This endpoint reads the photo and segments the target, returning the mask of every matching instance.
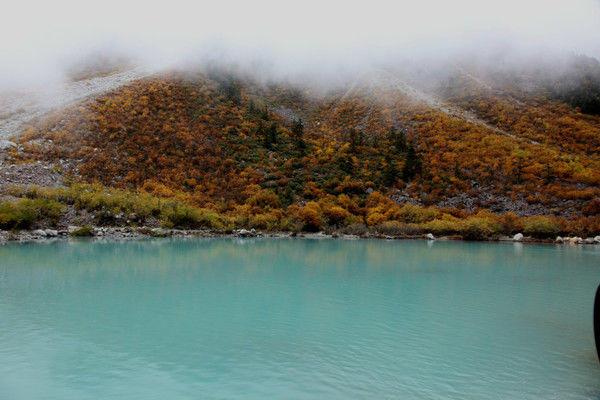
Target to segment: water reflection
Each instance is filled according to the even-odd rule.
[[[360,240],[234,239],[166,240],[105,242],[82,241],[42,245],[12,245],[0,247],[0,395],[10,394],[9,398],[43,398],[45,393],[55,398],[190,398],[201,392],[209,398],[503,398],[595,398],[598,391],[598,365],[593,347],[590,318],[593,294],[600,279],[597,249],[486,243]],[[42,388],[37,396],[34,387],[16,384],[31,379]]]

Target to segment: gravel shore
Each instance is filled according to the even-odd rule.
[[[81,226],[70,226],[66,229],[45,229],[10,231],[0,230],[0,245],[11,243],[44,242],[85,238],[110,241],[161,238],[295,238],[318,239],[340,239],[344,240],[367,239],[400,240],[426,240],[430,242],[438,241],[463,240],[461,236],[446,236],[434,237],[430,234],[424,235],[413,235],[391,236],[369,232],[358,235],[335,232],[328,233],[322,232],[311,233],[307,232],[266,232],[242,229],[226,232],[203,229],[195,230],[154,228],[150,227],[92,227],[85,234],[81,234]],[[544,239],[522,236],[517,239],[513,237],[505,236],[486,240],[487,241],[524,243],[551,243],[563,245],[600,245],[599,237],[583,239],[579,238],[568,238]]]

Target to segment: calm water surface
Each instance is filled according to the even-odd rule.
[[[80,242],[0,246],[0,400],[73,399],[593,399],[600,399],[600,365],[595,354],[592,323],[593,296],[600,281],[600,249],[508,244],[408,241],[369,241],[261,239],[253,240],[216,239],[212,240],[161,240],[118,243]]]

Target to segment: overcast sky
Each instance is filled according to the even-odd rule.
[[[21,0],[3,4],[3,18],[0,27],[0,86],[43,81],[60,75],[65,66],[76,58],[101,48],[118,49],[150,64],[162,66],[195,58],[226,56],[243,64],[266,58],[282,71],[288,70],[294,73],[317,68],[334,69],[342,65],[359,67],[370,63],[409,57],[442,57],[464,51],[488,51],[494,48],[509,48],[524,52],[535,50],[582,53],[598,57],[600,53],[600,0],[455,0],[369,1],[305,0],[194,1],[168,0],[158,2],[135,0],[105,0],[101,1],[67,0],[43,1]]]

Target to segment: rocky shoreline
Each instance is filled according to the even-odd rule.
[[[226,232],[207,229],[171,229],[144,227],[92,227],[88,228],[77,226],[70,226],[66,229],[45,229],[10,231],[0,230],[0,245],[11,243],[44,242],[85,238],[95,239],[114,240],[163,238],[296,238],[319,239],[368,239],[405,240],[409,239],[435,241],[464,240],[460,235],[435,237],[430,233],[422,235],[409,235],[393,236],[378,234],[374,232],[369,232],[357,235],[338,232],[267,232],[243,229],[239,229]],[[525,236],[518,233],[511,237],[507,236],[483,240],[487,241],[525,243],[550,243],[572,245],[600,245],[600,235],[593,238],[567,237],[558,237],[554,239],[542,239]]]

